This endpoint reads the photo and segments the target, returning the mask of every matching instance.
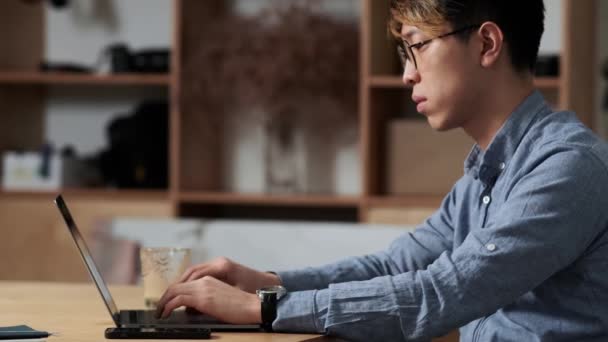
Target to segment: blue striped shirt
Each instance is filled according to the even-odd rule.
[[[351,258],[320,267],[278,273],[288,293],[278,304],[278,315],[272,327],[277,331],[323,333],[357,341],[426,341],[460,327],[461,341],[608,341],[608,162],[608,145],[583,125],[572,112],[556,112],[550,109],[540,92],[536,91],[523,101],[509,117],[485,151],[475,145],[465,163],[464,174],[444,199],[439,209],[413,232],[402,235],[385,250],[374,254]]]

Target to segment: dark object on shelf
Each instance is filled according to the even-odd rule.
[[[69,0],[49,0],[50,3],[53,7],[58,8],[62,8],[66,7],[69,3]]]
[[[540,55],[537,60],[535,71],[535,76],[546,77],[558,77],[560,72],[559,68],[560,60],[560,55]]]
[[[168,184],[168,103],[163,101],[146,101],[137,106],[133,114],[116,118],[107,127],[109,142],[109,148],[99,154],[98,161],[103,180],[106,185],[122,188],[167,188]]]
[[[86,66],[74,63],[64,62],[51,62],[45,61],[40,64],[40,70],[46,72],[62,72],[85,73],[90,73],[94,70]]]
[[[170,54],[169,49],[155,48],[157,49],[142,49],[138,51],[130,51],[129,47],[123,43],[119,43],[108,46],[106,50],[110,60],[111,68],[111,72],[118,73],[126,72],[145,73],[165,73],[169,72],[170,66]]]
[[[49,4],[53,7],[59,9],[64,8],[69,4],[69,0],[48,0]],[[38,3],[42,0],[22,0],[22,1],[27,3],[34,4]]]
[[[143,49],[133,53],[132,58],[132,67],[135,72],[141,72],[158,73],[169,72],[170,66],[170,54],[168,49]]]
[[[119,44],[110,45],[107,49],[110,58],[111,68],[111,72],[118,73],[127,72],[131,71],[131,56],[128,47],[124,44]]]

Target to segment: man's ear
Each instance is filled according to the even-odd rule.
[[[499,26],[492,22],[484,22],[477,32],[481,41],[480,61],[482,66],[487,68],[496,64],[504,47],[504,36],[502,31]]]

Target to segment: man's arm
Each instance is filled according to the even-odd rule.
[[[451,253],[444,253],[426,269],[390,276],[383,276],[367,281],[333,284],[327,289],[291,293],[279,303],[278,317],[273,326],[278,331],[292,331],[328,333],[355,340],[367,339],[372,340],[393,339],[418,340],[441,335],[470,321],[490,314],[520,297],[578,258],[605,227],[608,203],[608,178],[604,165],[590,153],[559,145],[549,153],[512,188],[508,199],[485,229],[473,229],[463,243]]]
[[[451,250],[453,245],[453,218],[457,185],[444,199],[440,208],[422,224],[412,232],[404,234],[395,240],[386,251],[359,257],[352,257],[324,266],[291,271],[286,271],[277,273],[283,285],[290,291],[298,291],[327,288],[329,284],[361,280],[366,280],[385,275],[393,275],[425,268],[441,255],[445,251]]]

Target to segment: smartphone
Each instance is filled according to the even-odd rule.
[[[151,328],[130,328],[114,327],[105,329],[105,337],[108,339],[211,339],[211,330],[207,328],[163,328],[159,327]]]

